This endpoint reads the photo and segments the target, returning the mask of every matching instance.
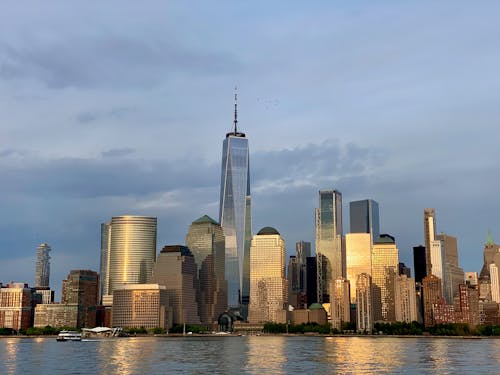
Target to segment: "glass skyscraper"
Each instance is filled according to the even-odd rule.
[[[50,257],[49,252],[51,251],[51,247],[47,243],[43,243],[38,246],[37,251],[37,255],[35,275],[35,287],[49,287],[50,269]]]
[[[219,221],[224,231],[225,239],[225,275],[228,285],[228,305],[231,309],[240,311],[244,318],[246,318],[249,299],[250,256],[251,226],[251,207],[248,140],[245,134],[237,131],[237,108],[235,103],[234,131],[227,133],[223,143],[220,200]]]
[[[319,208],[316,209],[316,243],[317,265],[317,290],[319,303],[326,303],[330,302],[332,283],[338,278],[345,276],[345,252],[342,242],[342,196],[340,192],[336,190],[321,190],[319,193]]]
[[[355,201],[350,202],[350,233],[370,233],[372,236],[372,242],[377,239],[380,234],[379,213],[379,207],[377,202],[370,199]]]

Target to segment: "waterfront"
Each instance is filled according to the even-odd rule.
[[[60,343],[53,338],[6,338],[0,340],[0,362],[2,366],[1,374],[123,374],[127,375],[180,373],[191,374],[232,374],[236,373],[253,374],[333,373],[340,374],[404,373],[409,374],[498,374],[500,366],[500,341],[496,339],[363,337],[251,336],[231,337],[144,337]]]

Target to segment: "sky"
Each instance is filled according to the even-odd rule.
[[[272,1],[191,1],[23,2],[5,1],[0,7],[0,282],[34,282],[36,248],[42,241],[51,244],[51,285],[57,292],[70,269],[99,269],[100,224],[122,214],[158,216],[158,249],[167,244],[183,244],[190,222],[205,214],[218,219],[222,142],[233,122],[233,91],[238,86],[238,126],[249,138],[253,226],[254,233],[264,226],[275,226],[286,240],[288,255],[293,254],[298,240],[315,242],[314,215],[319,189],[338,189],[343,195],[344,234],[349,232],[349,201],[371,198],[379,202],[381,231],[395,236],[401,260],[413,268],[412,247],[423,243],[423,209],[435,207],[437,230],[458,237],[460,265],[467,271],[480,271],[488,229],[499,243],[500,239],[500,200],[497,195],[500,184],[500,43],[499,1],[354,1]]]

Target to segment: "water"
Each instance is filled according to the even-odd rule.
[[[56,342],[55,338],[0,338],[0,374],[171,374],[175,373],[194,374],[371,374],[500,374],[500,339],[408,338],[384,337],[289,337],[279,336],[211,337],[143,337],[83,342]]]

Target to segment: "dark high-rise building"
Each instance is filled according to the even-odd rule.
[[[401,262],[399,262],[398,265],[398,275],[406,275],[409,279],[411,276],[411,268],[406,266],[405,263]]]
[[[316,243],[318,303],[326,303],[330,302],[331,289],[333,286],[333,281],[346,275],[346,268],[345,246],[343,246],[342,229],[342,196],[340,192],[336,190],[319,190],[319,208],[316,209]]]
[[[99,286],[99,277],[97,272],[89,270],[72,270],[63,282],[62,289],[62,304],[77,304],[78,306],[77,327],[94,327],[96,320],[96,305],[98,304]]]
[[[307,287],[306,292],[306,297],[308,306],[314,303],[317,303],[317,262],[316,257],[306,257],[306,283]]]
[[[199,316],[202,323],[211,324],[215,322],[218,318],[227,308],[227,286],[224,277],[224,273],[225,261],[224,257],[225,251],[225,242],[222,228],[217,222],[205,214],[197,220],[193,221],[186,236],[186,245],[191,250],[198,268],[199,290],[198,302]]]
[[[379,207],[377,202],[370,199],[355,201],[350,202],[350,233],[368,233],[372,234],[372,242],[378,238],[380,233],[379,214]]]
[[[248,140],[244,133],[238,132],[237,125],[237,107],[235,94],[234,131],[227,133],[223,144],[220,195],[220,204],[219,221],[224,231],[225,239],[225,275],[228,285],[228,304],[231,309],[246,318],[248,310],[250,281],[250,245],[252,233],[251,218],[251,206]]]
[[[415,282],[422,283],[423,278],[427,276],[426,267],[426,250],[424,246],[419,245],[414,247],[413,248],[414,271],[415,275]]]
[[[424,325],[429,328],[435,324],[434,320],[433,311],[433,305],[439,303],[444,303],[442,292],[442,284],[440,279],[436,276],[431,274],[431,275],[425,277],[422,281],[423,306],[424,316]]]

